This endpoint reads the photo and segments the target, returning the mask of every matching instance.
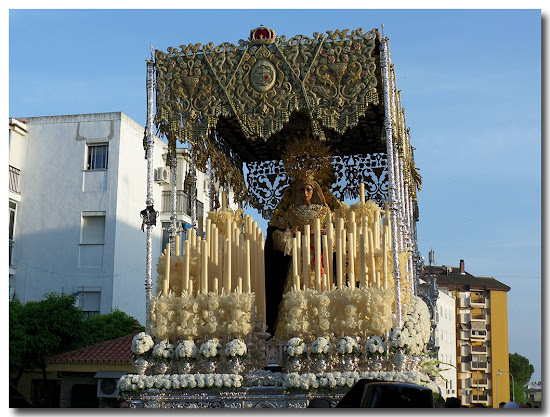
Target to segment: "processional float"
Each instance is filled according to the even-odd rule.
[[[233,44],[192,44],[155,52],[147,66],[148,117],[144,143],[148,164],[146,213],[154,213],[152,193],[153,173],[152,157],[154,129],[168,140],[167,164],[172,172],[170,244],[158,260],[156,294],[153,293],[152,220],[146,217],[146,331],[134,340],[133,351],[141,366],[139,374],[122,378],[119,385],[134,406],[303,406],[316,394],[335,400],[351,382],[363,377],[433,383],[417,369],[430,332],[429,311],[417,296],[420,262],[416,231],[418,216],[417,193],[421,186],[387,40],[378,30],[338,30],[291,38],[277,37],[272,29],[261,27],[251,30],[249,39]],[[284,295],[286,340],[266,339],[264,235],[250,216],[227,207],[225,192],[220,210],[211,210],[204,223],[191,211],[192,226],[181,255],[176,212],[175,158],[177,142],[189,145],[193,176],[195,168],[207,172],[221,189],[232,189],[236,204],[255,208],[264,218],[271,219],[291,183],[288,160],[304,158],[329,165],[330,177],[324,189],[333,198],[330,216],[313,224],[312,230],[292,239],[292,288]],[[274,394],[252,395],[251,386],[269,386]],[[155,353],[158,366],[147,369],[146,352]],[[218,388],[206,399],[195,391]],[[321,256],[326,261],[323,275],[320,266]],[[293,396],[294,389],[302,389],[302,396]],[[195,194],[192,190],[190,207],[194,208]],[[347,207],[343,200],[359,201]],[[310,260],[309,246],[316,248]],[[223,360],[218,355],[225,344]],[[363,349],[363,361],[357,359]]]

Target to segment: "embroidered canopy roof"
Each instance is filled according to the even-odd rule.
[[[167,52],[155,51],[156,83],[156,109],[155,122],[158,132],[169,140],[169,153],[174,152],[177,141],[190,143],[198,168],[205,170],[209,159],[213,176],[223,186],[232,186],[237,201],[249,203],[268,216],[280,198],[280,190],[286,184],[280,159],[286,145],[298,137],[310,137],[323,142],[331,148],[336,176],[340,180],[331,184],[331,190],[338,198],[357,197],[358,182],[374,182],[370,190],[374,199],[383,200],[387,190],[385,163],[386,144],[384,125],[384,97],[381,67],[381,37],[377,29],[365,32],[361,29],[328,31],[324,34],[314,33],[312,37],[298,35],[288,39],[284,36],[277,37],[272,29],[261,27],[251,31],[249,40],[239,40],[238,45],[226,43],[216,46],[211,43],[182,45],[178,48],[168,48]],[[415,197],[420,178],[414,168],[413,154],[404,129],[394,129],[394,136],[405,161],[404,181],[414,183],[409,194]],[[396,104],[391,115],[396,125],[405,118]],[[243,173],[244,164],[247,169],[247,182]]]

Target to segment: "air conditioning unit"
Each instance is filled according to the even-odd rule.
[[[95,376],[98,380],[97,391],[97,397],[108,398],[118,398],[119,394],[117,386],[119,378],[127,373],[123,372],[117,371],[100,371],[95,374]]]
[[[170,175],[170,171],[168,167],[159,167],[155,169],[154,174],[154,181],[160,183],[169,183]]]

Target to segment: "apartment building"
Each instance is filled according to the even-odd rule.
[[[455,300],[456,306],[453,313],[455,317],[457,382],[457,395],[464,406],[474,403],[482,403],[493,408],[498,407],[498,402],[510,400],[507,306],[507,293],[511,288],[491,277],[477,277],[465,271],[464,260],[460,260],[460,267],[438,266],[424,266],[424,275],[436,276],[436,282],[439,290]]]
[[[9,277],[10,299],[16,297],[23,302],[41,300],[48,291],[75,294],[85,315],[107,314],[115,307],[145,323],[145,288],[146,234],[141,230],[142,222],[140,212],[145,208],[147,176],[145,153],[143,146],[144,128],[122,112],[107,113],[10,118],[9,157],[10,270]],[[155,183],[153,187],[154,207],[161,213],[153,230],[153,260],[154,264],[169,237],[163,226],[169,226],[171,209],[169,171],[166,165],[167,144],[154,137],[153,157],[155,170]],[[190,159],[186,149],[177,149],[177,190],[178,224],[184,229],[191,225],[189,187],[184,187],[189,181]],[[207,174],[196,170],[196,212],[210,209],[210,181]]]
[[[456,367],[457,363],[456,350],[457,352],[456,335],[456,318],[455,314],[456,308],[456,300],[445,292],[439,290],[436,304],[435,319],[437,324],[435,331],[435,345],[437,348],[437,358],[440,362],[441,376],[436,382],[440,389],[443,398],[452,397],[457,397],[457,371]]]

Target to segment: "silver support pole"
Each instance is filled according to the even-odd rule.
[[[198,230],[197,220],[196,205],[196,171],[195,160],[193,152],[190,152],[191,162],[190,167],[191,181],[190,210],[191,224],[195,231]]]
[[[155,105],[155,99],[154,95],[155,85],[155,78],[153,57],[152,46],[151,49],[151,61],[147,61],[147,77],[146,81],[147,91],[147,124],[146,128],[147,142],[147,190],[146,207],[153,207],[153,184],[154,180],[153,173],[153,148],[154,144],[153,137],[153,132]],[[146,224],[146,266],[145,289],[146,327],[147,334],[150,334],[150,327],[151,323],[150,312],[150,305],[152,297],[152,224]]]
[[[173,258],[175,255],[175,237],[177,233],[177,196],[176,191],[177,187],[176,183],[177,171],[177,160],[175,151],[174,147],[174,151],[171,155],[170,167],[171,197],[171,202],[170,231],[169,235],[170,249],[170,256]]]
[[[397,206],[397,184],[396,184],[394,159],[398,156],[394,154],[394,149],[392,133],[391,106],[391,89],[389,75],[389,57],[387,39],[382,36],[382,72],[384,93],[385,123],[384,123],[386,135],[388,165],[390,208],[392,215],[392,220],[391,224],[393,261],[395,286],[396,304],[398,327],[402,327],[403,323],[402,316],[401,293],[398,244],[399,244],[398,230],[399,222]]]

